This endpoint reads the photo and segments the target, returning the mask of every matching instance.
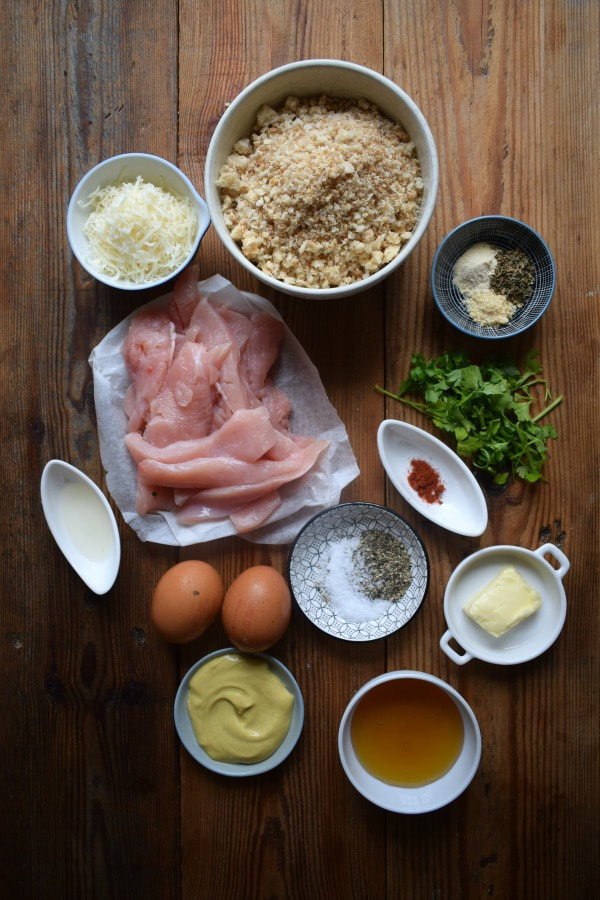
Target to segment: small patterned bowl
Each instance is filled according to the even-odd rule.
[[[408,623],[420,608],[427,591],[429,579],[429,560],[422,541],[406,520],[393,510],[370,502],[348,502],[331,507],[316,514],[301,530],[292,545],[288,560],[288,578],[294,598],[306,617],[319,629],[332,636],[349,641],[370,641],[388,636]],[[335,556],[337,570],[333,573],[334,557],[344,542],[358,540],[366,532],[376,532],[396,541],[400,553],[403,546],[410,572],[409,582],[404,593],[389,600],[363,598],[360,584],[360,570],[348,571],[348,566],[341,564],[339,555]],[[346,604],[338,604],[336,596],[329,597],[330,579],[335,579],[335,594],[340,596],[357,591],[360,595],[350,614]]]
[[[549,248],[539,234],[529,226],[516,219],[503,216],[483,216],[463,223],[447,235],[440,245],[434,257],[431,273],[431,282],[434,299],[443,316],[460,331],[466,334],[485,339],[500,339],[512,337],[530,328],[545,312],[552,298],[555,287],[555,264]],[[520,249],[530,257],[535,269],[535,280],[532,295],[506,324],[497,326],[479,325],[469,315],[461,293],[452,283],[454,266],[461,255],[472,246],[480,242],[488,243],[506,250]]]

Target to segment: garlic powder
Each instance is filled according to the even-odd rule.
[[[496,270],[498,249],[486,243],[477,243],[462,254],[454,265],[452,283],[463,295],[467,296],[473,291],[489,288],[490,279]]]
[[[490,286],[490,282],[497,269],[499,248],[480,241],[463,253],[454,265],[452,283],[461,293],[470,318],[475,322],[483,326],[498,326],[508,323],[518,308],[517,304],[509,301],[505,295],[493,291]]]

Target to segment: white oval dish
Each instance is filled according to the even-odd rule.
[[[409,504],[426,518],[456,534],[473,537],[480,536],[485,531],[488,521],[488,510],[483,492],[469,468],[446,444],[418,427],[393,419],[385,419],[379,426],[377,436],[378,451],[385,470],[394,487]],[[413,458],[423,459],[437,470],[445,488],[439,502],[427,503],[407,482]]]
[[[430,812],[447,805],[463,793],[472,780],[479,766],[482,746],[480,730],[476,717],[464,698],[451,686],[437,677],[420,671],[402,670],[385,673],[376,677],[362,686],[351,699],[342,716],[338,734],[338,748],[341,763],[348,778],[358,792],[371,802],[384,809],[395,813],[414,814]],[[433,782],[417,787],[402,787],[387,783],[370,774],[360,763],[354,750],[351,737],[351,725],[353,713],[362,697],[378,684],[399,678],[409,678],[425,680],[436,685],[448,693],[457,705],[463,722],[464,734],[462,750],[450,770]]]
[[[570,567],[569,559],[553,544],[545,544],[533,551],[511,545],[500,545],[480,550],[463,560],[452,573],[445,590],[444,609],[448,629],[440,640],[441,649],[456,663],[462,665],[474,658],[487,662],[502,665],[520,664],[537,657],[552,645],[562,630],[566,615],[566,595],[561,581]],[[463,610],[465,603],[496,576],[505,565],[513,565],[521,575],[542,597],[542,605],[536,612],[499,637],[492,636],[470,618]],[[559,564],[557,569],[544,558],[548,554]],[[449,644],[452,639],[464,650],[460,653]]]
[[[176,277],[192,260],[204,235],[210,224],[210,218],[207,205],[185,174],[168,160],[147,153],[126,153],[109,158],[99,163],[83,176],[73,192],[67,211],[67,232],[73,253],[86,271],[99,281],[111,287],[132,291],[155,287]],[[99,270],[89,260],[89,242],[84,232],[84,227],[90,211],[82,205],[94,190],[121,181],[133,181],[139,175],[145,180],[178,196],[189,199],[196,213],[198,221],[196,234],[192,249],[182,264],[175,268],[168,275],[143,284],[137,284],[113,278]]]
[[[47,524],[59,548],[69,563],[91,590],[100,595],[106,593],[115,582],[119,570],[121,549],[117,524],[111,508],[104,494],[92,480],[77,468],[59,459],[53,459],[46,464],[41,477],[41,501]]]
[[[300,688],[292,674],[280,661],[265,653],[246,654],[233,646],[212,652],[201,659],[191,667],[184,677],[177,692],[174,705],[174,715],[175,725],[179,738],[190,755],[199,763],[208,769],[219,774],[236,777],[244,777],[256,775],[269,771],[283,762],[294,749],[302,731],[304,720],[304,703]],[[213,658],[228,653],[247,655],[266,660],[272,670],[294,696],[294,703],[291,722],[287,735],[277,749],[268,758],[256,763],[232,763],[216,760],[207,754],[197,741],[187,707],[187,698],[190,680],[198,668]]]

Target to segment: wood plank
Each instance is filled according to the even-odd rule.
[[[371,670],[384,664],[384,647],[351,647],[319,632],[295,608],[289,632],[273,651],[294,672],[304,693],[306,718],[302,739],[292,759],[273,774],[233,787],[204,773],[186,759],[182,759],[183,897],[194,897],[199,883],[214,896],[294,897],[327,895],[366,896],[371,891],[383,895],[384,820],[348,786],[337,758],[337,728],[345,703]],[[302,5],[240,2],[228,10],[227,20],[219,18],[219,3],[182,3],[181,94],[181,144],[187,158],[197,158],[199,173],[209,137],[224,104],[257,76],[278,65],[309,56],[342,57],[381,69],[381,19],[373,15],[371,3],[355,3],[352,10],[338,0],[327,5],[311,2]],[[229,260],[213,235],[201,247],[201,270],[207,275],[219,272],[240,287],[271,298],[317,367],[327,392],[343,421],[350,422],[350,438],[361,469],[361,477],[345,491],[344,498],[383,500],[382,472],[373,453],[373,439],[380,416],[380,402],[373,409],[374,384],[383,377],[382,356],[372,350],[382,344],[383,314],[381,291],[373,291],[367,300],[304,305],[268,291]],[[282,548],[267,558],[283,572],[288,548]],[[337,810],[345,806],[352,825],[341,836]],[[368,840],[371,850],[366,868],[354,864]],[[194,46],[204,47],[201,69],[191,68]],[[195,821],[191,811],[201,803],[205,814],[201,822]],[[201,647],[207,651],[223,644],[211,636]],[[265,561],[265,549],[254,549],[254,559]],[[240,860],[238,871],[231,871],[230,858]],[[239,823],[240,810],[244,810],[245,822]]]
[[[137,885],[140,895],[171,895],[178,890],[179,819],[176,788],[178,780],[176,746],[171,727],[171,689],[177,678],[169,651],[146,630],[150,586],[171,553],[149,550],[140,568],[139,541],[123,527],[123,562],[117,586],[108,597],[94,597],[68,568],[45,526],[39,501],[39,479],[44,462],[55,455],[70,460],[102,484],[88,356],[96,341],[139,300],[98,288],[73,260],[65,235],[66,205],[75,183],[88,168],[108,155],[129,150],[147,150],[175,159],[177,28],[176,8],[97,3],[33,6],[13,2],[2,7],[2,66],[13,127],[4,132],[3,180],[12,198],[2,224],[3,246],[12,250],[1,258],[7,332],[3,337],[2,372],[4,383],[16,387],[3,396],[3,430],[13,462],[3,478],[3,490],[15,515],[2,522],[3,583],[14,585],[2,614],[2,633],[11,635],[4,660],[2,768],[9,786],[2,799],[3,893],[15,897],[117,896],[121,885]]]
[[[420,101],[438,142],[441,161],[440,199],[432,225],[416,254],[424,260],[417,283],[427,285],[427,270],[441,237],[461,221],[485,213],[518,217],[540,231],[554,252],[558,275],[557,292],[548,314],[531,331],[500,349],[520,362],[530,348],[538,348],[553,394],[565,394],[565,402],[552,416],[560,437],[551,447],[545,485],[512,485],[498,496],[488,496],[491,522],[481,544],[512,543],[532,549],[549,540],[573,556],[575,529],[571,499],[599,466],[596,447],[572,444],[577,439],[568,423],[584,414],[590,396],[580,388],[586,367],[597,372],[597,363],[582,346],[573,320],[582,317],[597,334],[597,306],[591,306],[590,256],[580,235],[594,225],[585,219],[586,197],[598,193],[598,185],[584,159],[590,118],[582,114],[593,93],[586,54],[574,52],[583,30],[598,27],[589,5],[527,4],[516,7],[485,5],[479,17],[470,3],[461,3],[452,10],[433,9],[426,21],[405,7],[389,3],[386,25],[386,59],[393,61],[387,73]],[[476,661],[459,670],[434,648],[445,627],[442,605],[445,584],[454,566],[480,543],[449,536],[442,542],[416,522],[427,541],[433,570],[427,606],[419,618],[416,645],[407,656],[400,644],[388,661],[424,667],[455,685],[482,718],[483,750],[482,766],[470,790],[442,815],[446,828],[429,836],[424,853],[423,834],[400,819],[391,833],[392,843],[402,845],[418,871],[424,892],[433,895],[443,885],[449,896],[568,896],[586,892],[595,812],[586,804],[577,826],[570,825],[571,803],[553,799],[564,794],[564,778],[572,787],[582,776],[581,759],[561,750],[581,742],[581,721],[594,714],[573,683],[593,677],[588,666],[571,668],[575,650],[568,632],[546,656],[518,669],[497,672]],[[406,316],[395,296],[389,301],[388,384],[395,387],[408,374],[411,350],[429,355],[462,347],[477,359],[490,352],[452,329],[436,311],[428,285],[419,292],[415,327],[403,332]],[[440,435],[423,417],[390,400],[387,411]],[[572,570],[564,581],[573,598],[583,590],[584,573]],[[577,135],[569,129],[571,103],[579,107],[577,119],[585,122]],[[403,888],[397,867],[390,863],[391,894]],[[576,224],[558,208],[565,203],[583,217]],[[584,515],[595,534],[598,518],[591,505]],[[390,489],[390,502],[400,509],[403,501]],[[431,656],[425,661],[417,650],[430,644]],[[583,749],[584,769],[596,764]],[[542,749],[553,745],[553,764]]]
[[[0,865],[6,897],[258,898],[527,897],[535,900],[589,896],[598,882],[598,580],[599,558],[597,414],[600,265],[595,236],[600,199],[598,133],[600,6],[592,0],[393,2],[389,0],[229,0],[159,4],[104,2],[29,4],[11,0],[0,10],[0,70],[5,88],[0,232],[3,326],[0,338],[4,464],[0,469],[5,515],[0,523],[1,771]],[[148,603],[159,576],[178,558],[204,558],[220,569],[227,584],[245,567],[264,562],[284,572],[289,548],[232,538],[182,549],[141,543],[118,514],[124,554],[117,584],[106,596],[96,597],[68,567],[48,533],[39,504],[39,481],[44,462],[57,455],[76,464],[106,489],[99,451],[88,355],[100,338],[140,303],[164,290],[137,295],[105,289],[86,275],[70,253],[65,228],[66,203],[80,176],[103,157],[140,149],[176,160],[201,191],[208,140],[227,102],[261,73],[295,59],[322,57],[349,59],[386,74],[413,96],[432,126],[440,157],[440,190],[433,220],[421,243],[397,275],[367,295],[330,304],[302,303],[265,289],[228,257],[211,228],[198,254],[201,278],[219,272],[239,287],[270,297],[311,358],[349,433],[361,472],[342,497],[389,504],[415,526],[427,549],[431,567],[428,595],[414,621],[385,641],[353,645],[321,633],[295,606],[287,635],[272,650],[299,679],[306,706],[305,728],[293,756],[261,779],[223,779],[196,765],[179,744],[172,721],[173,700],[181,676],[199,657],[228,642],[219,623],[188,647],[172,648],[151,627]],[[452,536],[422,518],[386,483],[375,447],[375,430],[385,414],[437,431],[420,415],[376,393],[375,383],[398,387],[416,349],[428,355],[460,347],[480,359],[492,348],[462,336],[442,320],[433,303],[428,274],[435,249],[448,230],[469,217],[496,211],[531,223],[548,242],[557,264],[557,289],[549,311],[534,328],[498,348],[520,361],[531,347],[538,348],[553,393],[563,393],[543,484],[512,486],[488,498],[491,523],[480,540]],[[464,695],[481,721],[482,764],[470,788],[449,807],[425,816],[393,816],[366,802],[346,780],[337,756],[337,726],[348,699],[371,676],[395,668],[417,668],[444,677]],[[455,665],[440,650],[444,586],[457,563],[480,546],[509,542],[533,549],[548,541],[563,549],[573,564],[564,581],[569,609],[561,638],[543,657],[521,666]]]

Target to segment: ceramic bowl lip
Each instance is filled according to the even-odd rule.
[[[463,665],[471,660],[476,659],[488,664],[507,666],[523,664],[535,659],[548,650],[557,641],[566,620],[567,606],[566,594],[562,580],[570,567],[570,561],[559,548],[551,544],[544,544],[533,550],[515,545],[500,544],[486,547],[473,552],[463,559],[452,571],[445,588],[443,606],[447,629],[440,639],[440,647],[456,664]],[[470,639],[463,629],[455,626],[455,617],[452,613],[451,603],[455,586],[466,572],[486,560],[495,556],[506,561],[519,559],[531,562],[532,558],[556,591],[558,610],[551,627],[536,631],[532,639],[523,645],[523,651],[512,659],[509,654],[503,655],[502,645],[494,646],[492,650],[486,650],[487,637],[482,629],[480,638]],[[449,643],[452,638],[463,650],[462,654],[457,653]],[[559,566],[556,570],[545,557],[546,553],[552,556]],[[501,636],[495,641],[503,641]]]
[[[302,692],[295,678],[287,667],[279,660],[270,654],[261,652],[253,653],[230,646],[208,653],[190,667],[182,679],[176,694],[174,705],[174,718],[176,730],[181,742],[189,754],[199,763],[211,771],[221,775],[233,777],[248,777],[265,773],[277,767],[292,753],[300,737],[304,723],[304,702]],[[189,717],[186,700],[189,681],[198,668],[212,659],[230,653],[265,660],[294,696],[294,706],[289,730],[279,747],[267,758],[256,763],[229,763],[212,759],[198,743],[195,737]]]
[[[443,238],[434,255],[431,267],[430,281],[434,300],[442,316],[459,331],[463,334],[485,340],[504,340],[522,333],[529,329],[544,315],[554,295],[556,283],[556,268],[554,259],[547,243],[535,228],[514,217],[492,214],[472,218],[456,226]],[[544,259],[549,271],[549,279],[546,298],[535,314],[525,319],[519,327],[510,328],[510,322],[505,326],[481,326],[474,322],[471,328],[467,323],[463,325],[452,316],[440,299],[437,288],[436,279],[437,270],[449,244],[460,234],[489,224],[503,226],[507,235],[519,231],[529,235],[538,246],[538,255]],[[467,243],[462,252],[472,245],[484,239],[480,237]]]
[[[471,537],[481,536],[488,527],[488,509],[484,494],[473,473],[461,458],[441,440],[423,429],[399,419],[386,418],[379,425],[377,435],[378,452],[383,466],[390,480],[396,489],[411,507],[431,521],[455,534]],[[435,515],[436,508],[419,500],[418,496],[406,490],[402,482],[393,471],[385,446],[385,432],[397,426],[435,448],[442,459],[448,460],[461,474],[478,504],[480,513],[480,518],[476,528],[461,527],[457,523],[452,527]]]
[[[374,677],[362,685],[352,697],[344,709],[338,731],[338,751],[341,764],[349,780],[356,790],[372,803],[391,812],[409,814],[432,812],[448,805],[464,792],[474,778],[480,763],[482,750],[482,740],[478,721],[471,707],[464,697],[450,684],[437,676],[418,670],[392,670]],[[444,795],[443,800],[431,798],[415,807],[407,802],[409,798],[451,777],[452,770],[459,763],[463,750],[449,772],[429,785],[419,788],[405,788],[385,784],[369,774],[357,760],[357,765],[365,777],[364,782],[357,778],[350,764],[346,750],[346,741],[351,747],[351,739],[349,734],[352,717],[360,700],[371,690],[380,684],[393,680],[410,678],[427,681],[439,687],[451,696],[460,711],[465,727],[470,727],[473,740],[472,757],[463,775]],[[387,800],[375,799],[373,792],[369,788],[369,782],[378,784],[379,789],[387,790]]]
[[[213,225],[222,243],[240,265],[256,278],[275,290],[306,299],[331,299],[351,296],[363,292],[376,285],[391,274],[404,262],[420,241],[430,222],[436,203],[439,181],[439,166],[437,150],[431,129],[419,107],[405,91],[385,76],[367,67],[347,61],[328,58],[317,58],[296,61],[273,69],[261,75],[245,87],[228,106],[218,123],[210,140],[206,157],[204,190]],[[351,284],[330,288],[318,289],[289,285],[263,272],[249,260],[233,240],[221,217],[221,204],[214,181],[213,174],[223,131],[241,108],[265,85],[305,69],[319,67],[340,70],[358,74],[380,84],[405,106],[417,122],[424,142],[427,146],[430,159],[431,170],[428,180],[427,196],[421,207],[418,220],[409,240],[392,261],[376,272],[362,280]],[[409,136],[416,142],[414,133]]]
[[[43,512],[49,529],[59,548],[67,561],[91,590],[99,596],[107,593],[114,584],[118,574],[121,556],[121,541],[115,516],[106,496],[97,484],[79,468],[59,458],[52,458],[45,464],[40,481],[40,495]],[[110,555],[111,562],[102,567],[105,573],[104,577],[95,580],[90,574],[90,569],[93,573],[94,565],[89,567],[71,555],[72,545],[63,537],[64,531],[58,524],[58,515],[51,494],[50,481],[54,469],[61,469],[67,474],[66,480],[83,483],[91,490],[101,503],[106,513],[110,526],[113,546]]]
[[[84,174],[73,191],[67,209],[66,227],[71,249],[81,266],[98,281],[110,287],[126,291],[134,291],[145,290],[159,286],[177,277],[190,263],[198,250],[200,243],[210,224],[210,217],[207,205],[191,181],[182,170],[168,160],[153,154],[140,152],[129,152],[109,157],[99,162]],[[187,195],[192,202],[198,218],[198,228],[192,249],[184,261],[168,275],[142,284],[131,284],[111,277],[101,272],[88,261],[82,248],[86,243],[82,236],[83,224],[78,215],[78,201],[86,197],[96,186],[105,185],[113,181],[110,177],[104,179],[100,177],[104,171],[135,164],[138,160],[145,167],[152,167],[158,172],[162,171],[172,179],[180,183],[182,196]],[[152,180],[149,174],[146,179]]]

